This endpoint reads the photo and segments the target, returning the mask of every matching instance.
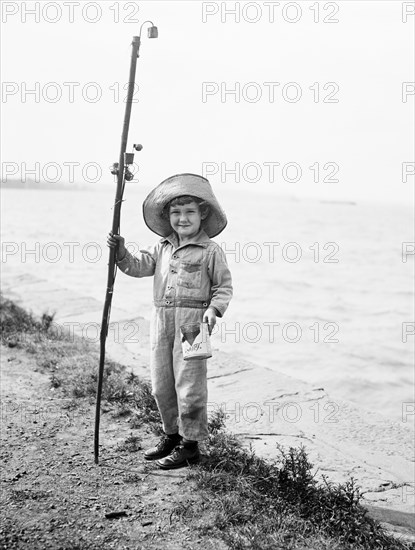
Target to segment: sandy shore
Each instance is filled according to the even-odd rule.
[[[413,415],[398,423],[339,399],[332,399],[322,387],[316,387],[296,379],[214,349],[214,356],[209,362],[209,408],[223,407],[228,415],[227,424],[230,430],[244,437],[255,449],[260,456],[271,458],[277,454],[277,445],[288,446],[304,445],[319,477],[326,476],[330,481],[342,482],[352,476],[362,488],[364,495],[363,503],[375,517],[393,529],[411,536],[415,541],[414,503]],[[36,315],[49,311],[55,313],[56,329],[60,326],[72,327],[75,332],[94,339],[102,312],[102,303],[31,275],[18,276],[10,272],[3,274],[2,293]],[[145,318],[130,319],[124,311],[114,308],[111,313],[112,329],[108,338],[107,353],[142,377],[148,378],[148,346],[149,324]]]

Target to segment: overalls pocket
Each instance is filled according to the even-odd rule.
[[[178,285],[189,289],[198,289],[201,287],[202,269],[202,263],[182,262],[181,261],[177,282]]]

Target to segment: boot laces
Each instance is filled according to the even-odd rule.
[[[184,449],[184,448],[183,444],[178,444],[174,449],[172,453],[172,458],[176,459],[177,458],[178,458]]]

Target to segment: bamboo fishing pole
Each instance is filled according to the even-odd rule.
[[[125,183],[133,177],[129,170],[128,166],[133,163],[133,153],[126,153],[135,82],[137,59],[139,56],[139,50],[141,42],[141,30],[146,23],[152,24],[148,29],[148,38],[158,38],[158,31],[151,21],[146,21],[141,25],[139,36],[133,36],[127,96],[121,140],[121,145],[119,158],[119,162],[114,164],[112,173],[117,175],[117,184],[113,211],[112,234],[119,234],[120,223],[121,203],[122,203]],[[94,450],[95,464],[98,464],[99,450],[99,431],[102,393],[105,358],[105,348],[109,325],[110,314],[116,271],[116,249],[110,247],[107,280],[107,285],[100,332],[100,352],[96,401],[95,427],[94,440]],[[135,150],[141,150],[141,145],[134,145]]]

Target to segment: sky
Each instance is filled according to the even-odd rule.
[[[174,173],[188,172],[205,174],[216,189],[225,186],[239,192],[252,188],[260,193],[337,200],[370,200],[413,205],[414,191],[414,3],[382,0],[319,2],[234,2],[166,1],[118,2],[114,1],[12,2],[2,0],[2,73],[2,178],[41,179],[60,185],[65,182],[114,185],[108,167],[118,159],[133,35],[139,34],[141,24],[150,18],[159,29],[159,38],[148,40],[144,24],[137,74],[128,150],[139,141],[144,149],[136,155],[135,180],[131,183],[149,189]]]

